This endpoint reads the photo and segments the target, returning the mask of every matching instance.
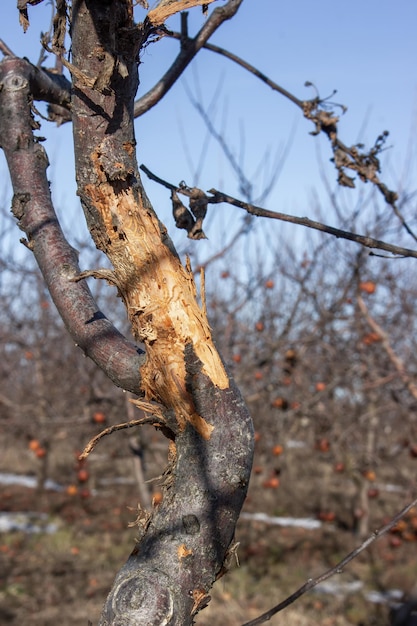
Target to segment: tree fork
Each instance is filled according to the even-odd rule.
[[[0,144],[4,151],[9,169],[14,193],[12,211],[27,238],[24,242],[34,255],[56,306],[73,340],[109,377],[118,386],[136,393],[140,393],[139,368],[144,359],[141,351],[118,332],[100,310],[86,284],[70,282],[80,271],[77,254],[67,241],[60,227],[51,199],[50,190],[46,174],[48,159],[42,145],[34,136],[34,132],[38,127],[33,118],[31,108],[33,96],[47,95],[42,86],[45,79],[42,73],[26,60],[13,57],[8,57],[0,63]],[[52,84],[47,100],[60,103],[60,93],[54,93]]]
[[[72,106],[77,184],[89,228],[97,247],[105,252],[114,268],[103,275],[115,285],[124,301],[134,334],[146,346],[146,362],[141,368],[142,390],[146,401],[155,401],[164,407],[168,433],[172,439],[170,472],[167,476],[164,499],[144,525],[143,536],[117,577],[101,618],[100,625],[121,624],[191,624],[194,616],[207,602],[209,589],[222,570],[248,486],[253,452],[252,423],[239,392],[229,377],[213,342],[204,307],[200,308],[191,272],[183,267],[165,228],[159,221],[143,189],[136,161],[133,116],[134,99],[138,85],[137,60],[140,47],[146,38],[146,24],[137,26],[133,22],[132,3],[128,0],[77,0],[73,2],[71,27],[73,91]]]

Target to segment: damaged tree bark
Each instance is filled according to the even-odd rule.
[[[103,612],[101,624],[187,624],[207,600],[210,587],[221,572],[226,555],[233,542],[234,529],[247,489],[252,459],[252,432],[250,420],[239,394],[230,381],[213,342],[204,307],[198,306],[196,290],[191,272],[182,266],[165,229],[159,221],[144,192],[137,166],[133,122],[133,108],[137,85],[137,53],[147,34],[146,25],[135,31],[129,1],[106,7],[103,2],[74,2],[71,32],[74,67],[78,69],[74,82],[72,106],[78,188],[90,230],[97,246],[107,254],[115,270],[105,277],[115,284],[125,304],[135,338],[146,345],[146,363],[140,368],[144,401],[158,404],[157,420],[171,440],[169,470],[166,476],[166,492],[163,501],[144,522],[143,536],[116,580]],[[88,86],[95,77],[95,86]]]
[[[161,503],[142,516],[139,542],[116,578],[100,619],[100,626],[121,625],[192,624],[194,615],[207,604],[211,586],[227,569],[228,556],[233,552],[235,528],[247,489],[253,456],[253,431],[249,414],[213,343],[204,304],[199,305],[191,269],[183,267],[164,226],[159,221],[143,189],[137,165],[134,126],[134,101],[138,84],[138,53],[154,28],[149,20],[135,26],[131,0],[73,0],[71,19],[72,60],[67,64],[73,79],[71,107],[73,126],[78,192],[95,245],[107,254],[113,270],[93,270],[73,276],[78,271],[73,254],[59,264],[68,270],[56,273],[49,283],[58,307],[65,309],[62,298],[89,293],[84,285],[86,276],[104,278],[115,285],[124,302],[135,338],[146,346],[145,359],[126,341],[129,366],[138,367],[138,405],[154,416],[154,422],[170,440],[169,466],[165,473],[165,494]],[[55,242],[45,238],[52,226],[43,214],[33,227],[33,209],[51,205],[45,172],[46,160],[30,129],[30,82],[24,77],[25,87],[19,107],[26,107],[26,128],[18,118],[16,134],[9,135],[3,107],[10,106],[10,92],[6,89],[8,67],[24,74],[29,64],[8,59],[9,67],[3,61],[0,112],[3,118],[0,140],[8,159],[15,192],[14,211],[21,227],[28,233],[32,249],[38,248],[38,256],[54,255]],[[41,181],[35,188],[23,173],[26,163],[37,171]],[[93,329],[104,320],[92,312],[89,329]],[[72,333],[75,323],[72,309],[65,320]],[[105,337],[95,339],[105,344]]]

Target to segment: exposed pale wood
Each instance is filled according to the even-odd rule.
[[[147,16],[151,23],[156,26],[162,25],[169,17],[177,13],[188,10],[194,7],[210,4],[216,0],[161,0],[157,7],[156,7],[150,11]]]

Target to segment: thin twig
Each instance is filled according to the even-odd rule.
[[[242,626],[256,626],[270,620],[275,614],[281,611],[291,604],[300,597],[318,585],[336,574],[342,573],[346,565],[350,562],[366,549],[374,542],[392,529],[413,507],[417,505],[417,498],[416,498],[406,506],[386,524],[372,533],[366,540],[347,555],[333,567],[329,569],[319,576],[313,579],[310,579],[297,590],[283,601],[277,605],[253,620],[244,623]]]
[[[176,191],[180,191],[180,189],[176,186],[172,184],[157,176],[153,173],[143,164],[140,164],[140,169],[147,175],[149,179],[153,180],[163,186],[171,190]]]
[[[372,329],[381,339],[382,346],[391,362],[393,364],[401,379],[414,399],[417,399],[417,387],[407,372],[403,362],[395,352],[390,343],[388,335],[378,323],[372,317],[361,295],[357,295],[357,299],[360,310],[369,325]]]
[[[80,461],[85,460],[102,438],[113,433],[113,432],[121,430],[148,423],[153,423],[158,422],[159,425],[159,420],[156,420],[155,417],[150,416],[146,416],[146,417],[138,419],[123,423],[113,425],[105,429],[99,433],[90,440],[85,447],[83,451],[78,458]]]
[[[0,40],[0,52],[2,52],[4,56],[16,57],[16,56],[5,42],[1,39]]]
[[[210,189],[208,193],[214,194],[208,201],[210,203],[217,203],[224,202],[243,209],[253,215],[275,219],[304,226],[313,229],[330,234],[336,237],[353,241],[368,248],[384,250],[403,257],[412,257],[417,258],[417,251],[386,243],[368,236],[360,235],[352,232],[339,229],[310,219],[306,217],[301,218],[278,212],[267,210],[260,207],[243,202],[215,189]]]
[[[225,49],[207,42],[202,47],[221,55],[231,60],[242,67],[244,69],[248,71],[264,82],[270,87],[291,101],[302,109],[303,105],[303,101],[298,98],[276,83],[252,65],[229,51]],[[171,32],[167,32],[167,36],[176,39],[183,39],[183,35],[179,33],[170,31]]]
[[[389,132],[383,132],[377,139],[374,146],[367,152],[361,152],[362,146],[356,145],[348,146],[338,138],[338,124],[339,118],[329,108],[330,103],[323,100],[317,95],[311,100],[301,100],[272,80],[252,65],[234,54],[220,47],[206,42],[202,47],[227,58],[235,63],[261,80],[271,88],[279,93],[301,109],[305,117],[315,124],[315,130],[311,134],[316,135],[323,131],[330,140],[334,156],[333,161],[339,174],[338,183],[343,186],[354,187],[354,180],[345,173],[345,168],[355,171],[363,182],[370,182],[374,184],[383,196],[385,200],[392,208],[403,227],[412,238],[417,241],[417,237],[405,220],[397,205],[398,195],[387,187],[379,178],[380,165],[377,156],[381,151]],[[184,36],[176,32],[170,32],[166,34],[172,38],[180,39],[184,46]],[[310,83],[306,82],[306,86],[315,87]],[[346,107],[341,106],[342,111],[346,112]]]
[[[336,228],[310,219],[306,217],[298,217],[279,212],[271,211],[255,205],[241,201],[229,195],[215,189],[211,189],[207,192],[213,195],[212,197],[206,196],[203,201],[209,204],[226,203],[242,209],[252,215],[274,219],[299,225],[309,228],[321,231],[339,238],[350,240],[367,248],[376,249],[380,249],[395,255],[403,257],[410,257],[417,258],[417,251],[387,243],[383,241],[366,236]],[[177,187],[152,173],[147,167],[142,164],[139,168],[147,174],[149,178],[168,188],[190,197],[192,192],[190,188],[183,183]]]

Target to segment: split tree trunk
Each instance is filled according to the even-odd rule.
[[[199,305],[191,270],[183,267],[164,227],[159,221],[146,196],[138,172],[133,121],[134,98],[136,94],[138,53],[147,33],[147,26],[133,26],[131,1],[75,0],[73,4],[71,25],[73,76],[72,112],[78,189],[90,231],[98,248],[104,251],[113,265],[113,271],[90,274],[105,277],[116,286],[125,303],[135,338],[146,346],[146,362],[140,369],[143,398],[150,412],[155,405],[156,420],[170,439],[170,467],[167,473],[164,499],[143,522],[143,534],[128,561],[119,573],[102,614],[100,625],[191,624],[196,613],[207,603],[209,590],[216,578],[222,574],[225,560],[233,541],[235,526],[247,491],[253,452],[251,421],[238,390],[230,380],[213,342],[204,307]]]

